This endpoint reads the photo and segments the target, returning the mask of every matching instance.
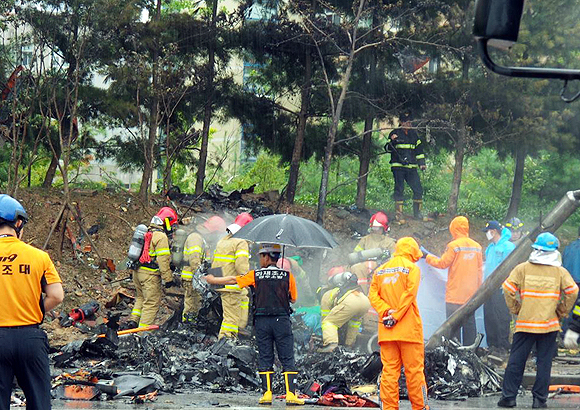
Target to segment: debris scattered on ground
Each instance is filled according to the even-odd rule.
[[[204,298],[202,311],[194,325],[179,323],[180,313],[176,313],[160,329],[153,332],[132,333],[140,328],[119,332],[119,313],[107,318],[106,323],[94,328],[92,337],[71,342],[51,357],[56,368],[88,369],[82,375],[64,383],[55,378],[56,396],[66,398],[103,399],[126,396],[137,397],[156,392],[172,393],[198,389],[214,392],[241,392],[260,389],[260,383],[256,376],[257,350],[252,340],[215,339],[219,323],[219,309],[214,298]],[[382,368],[379,353],[367,354],[341,347],[327,354],[316,353],[316,338],[304,323],[300,314],[293,317],[296,349],[296,367],[299,371],[298,385],[301,391],[321,400],[319,404],[341,406],[371,406],[364,398],[375,393],[376,389],[368,389],[368,394],[360,390],[352,397],[354,387],[376,382]],[[435,399],[458,400],[498,391],[501,385],[500,376],[474,353],[474,349],[466,349],[446,340],[443,345],[432,351],[426,352],[426,371],[429,395]],[[275,392],[284,392],[283,380],[279,372],[274,376],[273,387]],[[406,387],[403,374],[401,385],[401,396],[406,398]],[[134,400],[146,401],[154,398],[145,396]],[[108,391],[106,386],[116,386]]]
[[[471,350],[461,348],[451,341],[445,340],[442,345],[431,351],[426,351],[425,366],[429,396],[441,400],[460,400],[501,391],[501,377],[491,367],[486,364]]]

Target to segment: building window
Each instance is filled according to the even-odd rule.
[[[21,63],[24,66],[28,68],[32,65],[33,55],[33,46],[31,45],[23,45],[21,49],[22,58]]]
[[[267,21],[276,20],[277,16],[278,0],[267,0],[262,3],[254,2],[245,12],[245,17],[246,21]]]
[[[324,11],[324,16],[328,24],[335,25],[340,25],[341,21],[341,17],[340,15],[329,10]]]
[[[240,159],[240,163],[252,163],[256,161],[256,157],[248,145],[248,139],[255,138],[253,135],[253,125],[249,124],[243,124],[241,128]]]
[[[265,94],[265,90],[263,86],[259,84],[252,78],[260,69],[263,65],[258,63],[252,62],[246,60],[243,64],[243,88],[257,95],[261,95]]]
[[[440,63],[440,59],[439,56],[434,56],[430,59],[428,68],[429,72],[429,73],[436,74],[438,71]]]

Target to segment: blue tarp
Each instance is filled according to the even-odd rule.
[[[423,258],[417,262],[417,266],[421,269],[421,282],[418,293],[417,299],[419,308],[423,323],[424,337],[426,340],[443,324],[446,319],[445,304],[445,290],[447,279],[447,269],[437,269],[427,264]],[[485,335],[483,316],[483,306],[476,310],[476,319],[477,331]],[[482,343],[483,347],[487,346],[485,339]]]

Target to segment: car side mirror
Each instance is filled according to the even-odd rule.
[[[512,67],[507,67],[496,64],[489,55],[488,46],[497,47],[507,49],[517,42],[520,24],[525,0],[477,0],[475,12],[475,18],[473,31],[480,57],[485,66],[497,74],[513,77],[560,79],[565,81],[560,97],[566,102],[571,102],[580,98],[580,92],[571,97],[565,96],[568,81],[575,80],[580,80],[580,70],[560,68]]]
[[[509,48],[517,41],[522,14],[523,10],[524,0],[478,0],[476,4],[473,33],[476,39],[486,39],[489,46],[505,49]]]

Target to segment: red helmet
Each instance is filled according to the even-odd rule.
[[[210,233],[217,232],[221,232],[225,231],[227,225],[223,218],[220,217],[216,215],[214,215],[206,220],[202,225],[205,229],[207,229]]]
[[[371,228],[376,227],[382,227],[384,231],[388,230],[389,225],[388,224],[388,218],[386,214],[382,212],[376,212],[370,219],[369,225]]]
[[[327,272],[328,279],[339,273],[345,272],[346,271],[344,267],[342,266],[336,266],[332,268]]]
[[[234,223],[230,224],[227,228],[233,235],[237,232],[244,226],[250,222],[253,221],[253,217],[248,213],[246,212],[242,212],[244,213],[241,213],[235,218]]]
[[[167,229],[177,224],[178,222],[178,216],[175,210],[169,207],[164,207],[159,210],[159,212],[152,218],[151,223],[153,224],[160,225],[164,225],[168,223]]]

